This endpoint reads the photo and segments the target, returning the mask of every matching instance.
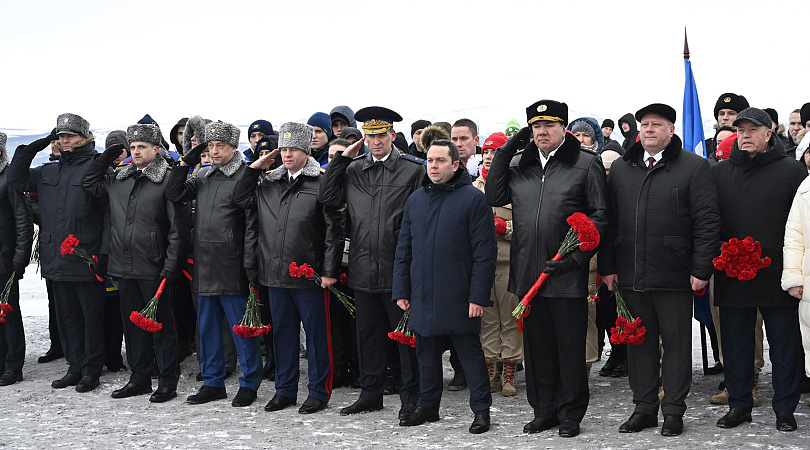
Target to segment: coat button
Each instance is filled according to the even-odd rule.
[[[282,231],[281,228],[277,228],[277,232],[281,232]]]
[[[130,200],[132,200],[136,199],[136,196],[135,195],[131,195],[130,198]]]
[[[278,259],[279,258],[278,255],[274,255],[273,257],[274,259]]]

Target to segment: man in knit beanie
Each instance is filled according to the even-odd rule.
[[[317,112],[311,116],[307,122],[313,129],[311,152],[312,157],[317,161],[322,168],[325,168],[328,163],[328,142],[333,138],[332,125],[332,119],[325,113],[321,112]]]

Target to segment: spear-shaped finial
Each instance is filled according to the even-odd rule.
[[[686,26],[684,29],[684,59],[689,61],[690,55],[687,39]]]

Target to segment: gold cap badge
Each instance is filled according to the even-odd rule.
[[[722,100],[726,103],[732,102],[731,101],[731,97],[726,97]]]
[[[284,139],[288,139],[291,138],[291,132],[285,132],[283,137]]]
[[[542,104],[538,106],[537,111],[539,112],[543,112],[547,110],[547,106],[544,104]]]

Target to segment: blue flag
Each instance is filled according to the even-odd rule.
[[[685,149],[693,152],[705,158],[706,157],[705,140],[697,90],[690,60],[685,59],[685,82],[683,102],[683,144]],[[703,295],[694,295],[694,317],[702,324],[708,327],[712,327],[712,317],[711,313],[708,287]]]

